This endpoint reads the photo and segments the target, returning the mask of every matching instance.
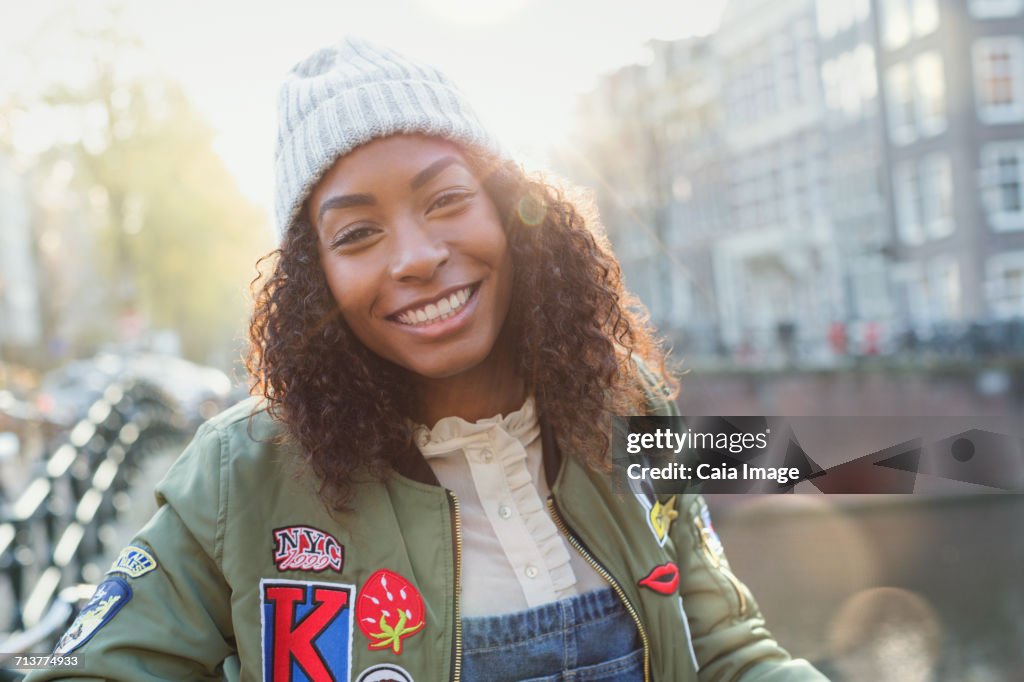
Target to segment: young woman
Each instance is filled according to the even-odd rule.
[[[75,674],[110,679],[417,680],[824,680],[808,663],[792,659],[772,639],[749,592],[730,572],[699,496],[649,497],[613,494],[608,476],[613,414],[674,414],[672,380],[660,380],[665,358],[622,287],[618,265],[595,230],[595,220],[546,182],[528,177],[505,156],[451,83],[435,70],[358,40],[319,50],[294,68],[282,90],[277,165],[280,246],[257,293],[248,361],[259,395],[206,423],[157,489],[161,510],[122,554],[56,650],[78,659]]]

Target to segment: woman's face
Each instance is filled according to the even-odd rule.
[[[437,138],[401,135],[371,141],[339,160],[314,188],[309,203],[309,217],[318,237],[320,260],[332,295],[351,330],[374,353],[418,375],[434,379],[454,377],[490,361],[509,309],[513,269],[504,231],[496,209],[458,146]]]

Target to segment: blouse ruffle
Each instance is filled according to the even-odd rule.
[[[469,466],[480,501],[486,507],[494,501],[480,489],[493,489],[494,480],[484,481],[489,477],[501,475],[511,501],[549,574],[554,594],[545,599],[530,594],[532,585],[523,583],[529,607],[575,593],[576,579],[566,544],[547,511],[542,498],[547,496],[547,485],[543,478],[542,451],[539,440],[540,432],[534,399],[530,396],[519,410],[471,423],[459,417],[447,417],[438,421],[431,430],[421,424],[414,428],[414,439],[428,463],[439,458],[464,456]],[[508,555],[509,547],[502,543],[508,560],[514,566],[524,558]],[[536,482],[530,471],[538,472]],[[492,465],[496,462],[501,464],[500,470]],[[489,518],[494,510],[487,510]]]

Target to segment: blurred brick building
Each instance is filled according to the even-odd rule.
[[[650,307],[653,319],[689,357],[724,352],[762,364],[802,361],[827,364],[845,352],[882,353],[900,337],[930,338],[970,324],[1024,318],[1024,0],[783,0],[732,0],[716,33],[705,37],[652,42],[650,63],[627,66],[605,78],[582,103],[585,163],[572,164],[568,172],[598,190],[603,217],[632,287]]]

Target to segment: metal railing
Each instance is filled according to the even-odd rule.
[[[102,572],[98,565],[115,549],[113,525],[130,504],[129,485],[148,455],[178,445],[187,435],[172,402],[151,385],[141,383],[111,384],[72,427],[59,433],[38,463],[34,474],[6,510],[0,510],[0,588],[12,595],[10,614],[0,613],[8,622],[0,621],[0,680],[18,678],[3,670],[10,655],[48,651],[59,634],[70,624],[80,602],[89,596],[90,587],[79,584],[93,582]]]

